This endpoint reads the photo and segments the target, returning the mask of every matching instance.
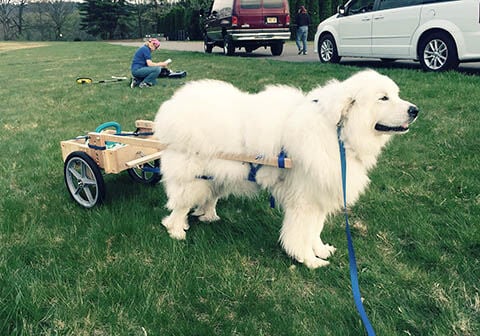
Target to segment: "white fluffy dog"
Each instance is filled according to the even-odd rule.
[[[228,83],[214,80],[204,80],[188,83],[161,106],[155,120],[155,135],[159,141],[168,145],[162,156],[163,181],[168,198],[167,207],[171,212],[162,222],[172,238],[185,239],[188,226],[187,216],[192,208],[201,221],[214,221],[219,219],[215,210],[218,199],[231,194],[250,195],[262,187],[270,191],[285,212],[279,240],[287,254],[311,268],[327,265],[326,259],[335,251],[334,247],[323,242],[320,237],[326,216],[342,207],[342,183],[337,126],[346,149],[347,167],[347,198],[349,205],[353,204],[369,182],[368,171],[374,167],[381,150],[394,133],[405,133],[417,116],[417,106],[399,98],[399,88],[390,78],[367,69],[341,82],[334,80],[307,93],[288,86],[269,86],[257,94],[243,92]],[[216,153],[259,155],[276,158],[283,149],[294,165],[291,169],[263,166],[256,173],[256,182],[249,181],[250,165],[242,162],[217,159]]]

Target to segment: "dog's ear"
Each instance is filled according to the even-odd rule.
[[[307,96],[307,99],[314,103],[319,105],[319,111],[325,114],[332,123],[336,124],[347,116],[355,104],[355,100],[354,97],[346,91],[338,80],[330,80],[325,86],[316,88],[309,92]]]
[[[342,109],[340,114],[342,119],[346,118],[350,111],[354,106],[356,101],[355,100],[353,97],[346,97],[346,99],[343,105],[345,107]]]

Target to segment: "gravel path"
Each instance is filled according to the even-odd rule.
[[[296,46],[294,42],[290,41],[286,43],[285,42],[283,54],[279,56],[272,56],[269,48],[266,49],[260,48],[249,54],[245,53],[244,48],[236,52],[236,56],[255,58],[255,57],[270,58],[275,60],[295,62],[319,62],[318,54],[313,52],[313,42],[309,43],[308,55],[298,55]],[[160,49],[169,50],[177,50],[199,52],[204,53],[203,41],[161,41]],[[144,43],[140,41],[116,41],[109,43],[130,46],[140,46]],[[223,53],[222,49],[218,47],[213,48],[213,53]]]
[[[296,62],[315,62],[320,65],[318,54],[313,52],[313,41],[309,41],[308,48],[308,55],[298,55],[296,46],[294,41],[285,42],[283,54],[279,56],[272,56],[269,48],[260,48],[249,54],[242,49],[235,54],[240,57],[257,58],[269,58],[273,60]],[[386,68],[420,69],[420,65],[418,62],[402,60],[386,64],[377,59],[346,58],[342,58],[341,64],[363,67],[367,67],[375,69]],[[161,48],[167,50],[177,50],[199,52],[204,53],[203,41],[161,41]],[[472,75],[480,75],[480,61],[473,63],[461,63],[457,71]],[[109,43],[130,46],[140,46],[144,43],[139,40],[135,41],[113,41]],[[224,53],[220,47],[214,47],[212,53]]]

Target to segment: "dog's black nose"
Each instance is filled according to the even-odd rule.
[[[417,107],[415,106],[410,106],[408,110],[408,113],[411,118],[414,119],[417,117],[419,111]]]

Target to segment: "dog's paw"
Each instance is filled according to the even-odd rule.
[[[179,240],[185,240],[186,238],[186,233],[183,229],[179,229],[171,228],[173,229],[168,229],[168,232],[171,238]]]
[[[323,267],[329,265],[329,262],[320,258],[310,258],[303,260],[304,265],[311,269],[315,269],[321,267]]]
[[[171,228],[172,227],[172,223],[170,217],[171,216],[168,216],[162,219],[162,224],[166,229],[167,227],[167,230]]]
[[[314,252],[317,257],[322,259],[326,259],[333,255],[336,250],[337,249],[333,246],[328,244],[319,244],[313,247],[314,251]]]
[[[186,238],[186,234],[185,230],[189,230],[189,226],[188,223],[180,223],[173,221],[172,217],[170,216],[166,216],[162,221],[162,225],[166,228],[168,233],[169,233],[170,237],[179,240],[183,240]]]
[[[211,222],[220,220],[220,217],[217,215],[215,214],[211,215],[205,214],[203,215],[198,217],[199,220],[203,222]]]

